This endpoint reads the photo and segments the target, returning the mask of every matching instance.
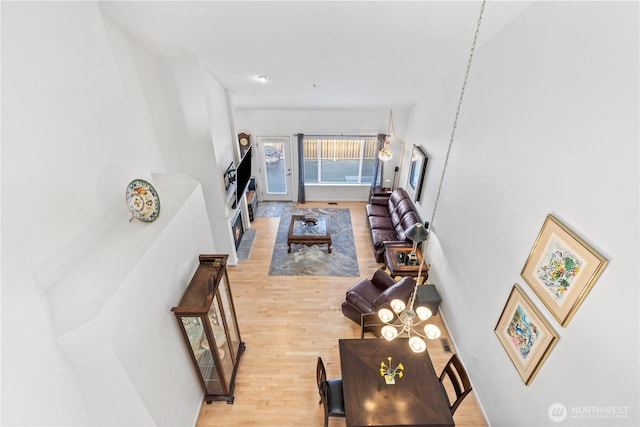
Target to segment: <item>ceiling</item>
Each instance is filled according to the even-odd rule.
[[[164,57],[179,57],[186,54],[200,57],[222,86],[230,92],[235,109],[344,109],[409,107],[435,87],[451,72],[460,73],[466,63],[480,11],[481,1],[109,1],[99,3],[102,10],[150,50]],[[478,44],[486,43],[529,5],[532,1],[488,1],[485,8]],[[271,80],[262,83],[255,78],[266,74]]]

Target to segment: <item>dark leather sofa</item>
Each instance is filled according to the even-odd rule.
[[[406,239],[405,232],[407,229],[416,223],[422,222],[408,193],[402,188],[398,188],[391,193],[389,197],[383,196],[374,196],[370,199],[370,203],[366,205],[366,213],[368,218],[375,255],[377,262],[384,263],[385,249],[385,244],[412,243]]]
[[[361,315],[364,314],[377,312],[380,307],[391,302],[392,300],[397,298],[407,302],[415,286],[415,280],[410,277],[403,277],[397,282],[382,269],[378,269],[374,274],[373,279],[363,278],[347,290],[345,300],[342,305],[343,314],[358,324],[361,324]]]

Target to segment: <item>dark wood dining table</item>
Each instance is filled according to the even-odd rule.
[[[445,396],[427,351],[420,353],[415,353],[410,349],[406,338],[398,338],[389,342],[383,339],[339,339],[339,346],[346,420],[346,425],[350,427],[373,426],[454,426],[454,422]],[[395,384],[386,384],[384,377],[380,373],[380,362],[388,363],[387,357],[392,357],[393,368],[400,362],[404,367],[404,373],[401,378],[395,377]]]

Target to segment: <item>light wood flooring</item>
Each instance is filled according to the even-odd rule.
[[[338,343],[338,338],[360,338],[359,326],[342,315],[341,308],[346,290],[360,278],[353,277],[270,276],[268,272],[279,222],[279,218],[256,217],[252,224],[257,233],[248,261],[239,261],[238,266],[229,266],[228,271],[242,339],[247,348],[240,361],[233,405],[223,402],[203,403],[197,422],[197,427],[214,426],[323,426],[324,416],[315,381],[316,358],[321,355],[326,366],[328,377],[341,377]],[[371,277],[375,270],[383,266],[375,261],[363,202],[341,202],[336,206],[330,206],[325,202],[306,203],[304,207],[333,207],[350,209],[359,267],[361,277]],[[457,426],[487,426],[472,392],[459,407],[454,417]],[[444,351],[441,340],[428,341],[428,351],[438,374],[451,355]],[[329,426],[345,426],[345,420],[341,418],[330,418]],[[448,332],[438,315],[433,320],[442,329],[444,338],[448,338]]]

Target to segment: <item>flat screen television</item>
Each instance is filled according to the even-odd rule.
[[[236,192],[236,202],[239,202],[244,195],[252,173],[251,168],[251,156],[252,150],[250,147],[246,152],[244,156],[241,160],[236,170],[237,187]]]

